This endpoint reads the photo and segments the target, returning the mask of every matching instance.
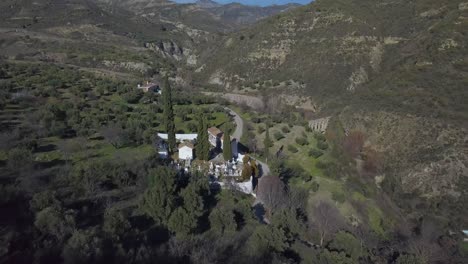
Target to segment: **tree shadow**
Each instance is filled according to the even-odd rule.
[[[58,159],[54,159],[54,160],[43,162],[38,162],[35,164],[34,165],[34,169],[37,170],[44,170],[52,168],[58,166],[62,166],[66,164],[66,161],[64,160]]]
[[[265,217],[266,211],[263,205],[264,204],[258,203],[253,206],[254,213],[257,218],[261,223],[266,224],[265,219],[264,221]]]
[[[49,152],[53,151],[57,149],[57,146],[53,144],[47,144],[49,145],[40,146],[35,149],[34,153],[38,153]]]

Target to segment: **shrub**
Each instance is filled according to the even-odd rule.
[[[285,138],[283,134],[281,132],[277,131],[278,132],[275,132],[274,136],[277,141],[281,140],[281,139]]]
[[[352,259],[357,260],[363,256],[364,255],[366,255],[366,251],[362,248],[359,240],[351,234],[343,231],[341,231],[336,234],[334,239],[331,242],[329,246],[331,249],[339,251],[343,251],[352,258]]]
[[[316,163],[316,167],[320,169],[325,169],[329,166],[328,165],[326,162],[319,161]]]
[[[343,204],[346,200],[345,194],[341,192],[333,192],[332,195],[332,199],[337,202],[341,204],[342,202]]]
[[[323,154],[323,152],[317,149],[313,149],[309,150],[309,154],[308,152],[309,156],[310,156],[316,159],[322,156]]]
[[[257,124],[261,122],[261,119],[258,117],[252,117],[251,120],[252,122]]]
[[[317,143],[317,147],[322,150],[324,150],[328,149],[328,144],[324,141],[318,141]]]
[[[48,190],[35,194],[33,197],[30,202],[30,207],[32,211],[40,211],[48,207],[53,207],[55,208],[60,207],[60,202],[56,199],[55,194],[54,192]]]
[[[298,151],[298,149],[293,145],[288,145],[288,150],[293,153],[297,153]]]
[[[303,145],[308,145],[309,143],[306,138],[300,137],[299,138],[295,138],[297,139],[295,140],[298,145],[305,146]]]
[[[289,133],[290,131],[289,127],[287,126],[283,126],[282,129],[283,133]]]
[[[306,182],[310,182],[312,179],[313,177],[309,174],[305,173],[301,175],[303,180]]]
[[[130,224],[123,214],[122,213],[112,209],[107,209],[105,212],[104,217],[104,221],[103,228],[104,232],[108,234],[110,236],[117,239],[125,234],[128,229],[130,228]]]
[[[314,133],[314,138],[318,139],[316,140],[320,142],[321,141],[326,141],[326,139],[324,135],[320,133]]]
[[[319,185],[318,183],[314,181],[314,183],[313,181],[311,185],[311,189],[313,192],[317,192],[319,189]]]
[[[72,215],[66,214],[59,208],[54,206],[52,207],[48,207],[44,209],[37,213],[34,224],[37,229],[42,233],[46,235],[50,235],[55,236],[58,240],[62,240],[66,235],[70,233],[74,230],[75,224],[74,218]]]
[[[257,129],[258,134],[263,134],[261,133],[265,132],[265,127],[261,126],[260,125]]]
[[[31,151],[27,149],[23,148],[14,148],[8,152],[8,166],[11,170],[15,170],[19,168],[25,168],[30,166],[33,162],[33,157]]]
[[[82,231],[76,230],[67,242],[63,248],[62,255],[66,263],[94,263],[98,262],[102,256],[102,240],[92,231]]]

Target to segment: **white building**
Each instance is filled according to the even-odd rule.
[[[219,129],[216,127],[210,127],[212,128],[208,128],[208,131],[209,141],[212,146],[216,148],[222,148],[222,142],[223,132]]]
[[[193,154],[194,146],[190,143],[181,143],[178,148],[179,150],[179,159],[182,160],[192,160],[194,155]]]
[[[176,134],[176,140],[181,142],[184,141],[193,141],[197,139],[198,135],[199,134]],[[158,133],[158,137],[164,140],[168,140],[168,134],[160,133]]]
[[[160,86],[158,84],[151,82],[148,81],[145,85],[142,85],[138,84],[137,88],[141,90],[146,93],[147,92],[151,91],[152,92],[160,94],[162,93],[161,90]]]

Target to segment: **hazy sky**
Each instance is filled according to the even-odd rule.
[[[307,4],[311,2],[311,0],[238,0],[234,1],[224,0],[215,0],[216,2],[223,3],[238,2],[243,4],[264,6],[276,4],[278,5],[282,4],[293,3]],[[180,3],[188,3],[195,2],[195,0],[172,0],[172,1]]]

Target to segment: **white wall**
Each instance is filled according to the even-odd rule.
[[[179,149],[179,159],[183,160],[188,159],[193,159],[193,149],[190,148],[186,146],[185,146]]]

